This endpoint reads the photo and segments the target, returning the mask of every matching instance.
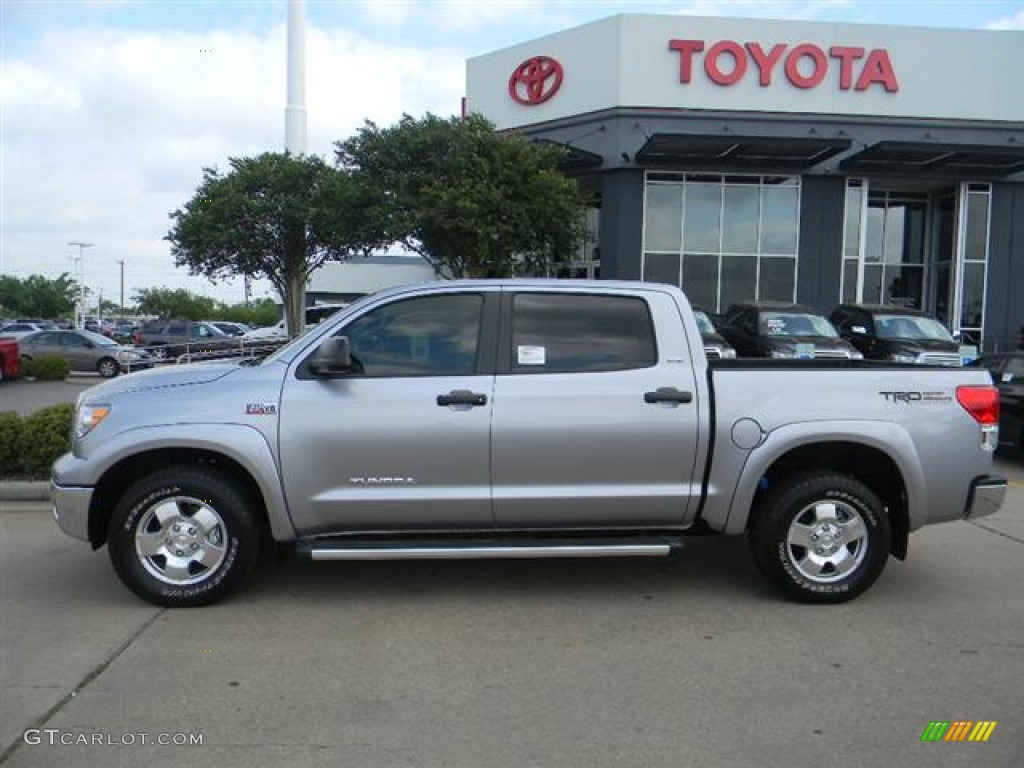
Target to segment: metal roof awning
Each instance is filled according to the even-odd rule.
[[[548,139],[536,139],[534,143],[557,147],[564,150],[565,155],[559,160],[558,167],[563,173],[570,173],[595,169],[603,166],[603,159],[601,155],[566,144]]]
[[[658,133],[650,137],[636,155],[637,162],[648,164],[670,164],[715,169],[753,169],[796,170],[808,168],[833,157],[851,146],[851,140],[814,137],[760,137],[729,135],[698,135]]]
[[[985,178],[1002,177],[1024,170],[1024,145],[1008,146],[942,144],[918,142],[882,141],[867,147],[861,151],[844,159],[840,164],[842,170],[852,173],[870,173],[927,175],[957,178]]]

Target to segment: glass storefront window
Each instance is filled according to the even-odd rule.
[[[762,202],[762,228],[760,253],[787,255],[797,253],[799,190],[793,187],[784,187],[780,188],[764,188]]]
[[[654,282],[677,283],[694,303],[716,313],[734,302],[759,298],[794,301],[799,234],[800,178],[793,177],[723,176],[713,174],[647,173],[642,279]],[[681,245],[675,233],[682,230]]]
[[[724,188],[722,253],[749,254],[756,254],[758,242],[759,191],[756,186],[728,186]]]
[[[666,283],[678,287],[680,283],[680,256],[675,253],[647,253],[645,257],[644,274],[644,280],[649,282]]]
[[[687,184],[683,225],[684,248],[689,251],[718,253],[720,249],[721,233],[722,185],[701,182]]]
[[[988,193],[970,191],[968,195],[968,202],[966,236],[964,258],[968,260],[982,261],[986,260],[988,232],[988,217],[989,197]]]
[[[721,306],[726,308],[735,303],[747,301],[757,298],[755,292],[758,258],[751,256],[723,256],[721,263]]]
[[[960,324],[961,328],[981,328],[983,316],[985,272],[985,263],[969,262],[964,265],[963,275],[961,313]]]
[[[844,258],[851,259],[859,259],[860,245],[861,215],[863,203],[863,188],[860,180],[851,179],[847,183],[844,222]]]
[[[796,259],[787,257],[768,257],[760,259],[760,272],[758,282],[759,299],[775,301],[792,301],[795,289]]]
[[[682,285],[691,303],[715,313],[718,304],[718,268],[719,256],[704,254],[686,254],[683,259],[683,266]]]
[[[659,185],[649,185],[647,192],[645,230],[647,251],[664,251],[679,252],[681,248],[682,226],[682,202],[683,188],[678,185]]]

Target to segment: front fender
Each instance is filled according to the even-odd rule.
[[[841,421],[837,422],[806,422],[787,425],[774,430],[766,436],[762,443],[748,454],[733,492],[724,533],[739,534],[746,530],[754,498],[761,480],[775,462],[793,449],[818,444],[839,442],[859,444],[876,449],[891,459],[902,477],[907,496],[910,531],[918,528],[925,523],[928,502],[924,471],[915,445],[909,433],[900,425],[892,422],[870,421]]]
[[[276,462],[266,436],[254,427],[241,424],[171,424],[135,428],[122,432],[91,446],[86,459],[67,453],[54,464],[52,472],[53,482],[64,487],[97,488],[107,475],[125,462],[144,454],[168,450],[197,450],[221,455],[235,462],[251,477],[263,496],[273,537],[279,541],[295,539],[295,532],[288,511]]]

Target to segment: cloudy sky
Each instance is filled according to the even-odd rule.
[[[0,93],[0,272],[23,277],[36,273],[51,278],[80,269],[86,285],[117,303],[122,259],[127,300],[140,287],[181,287],[233,303],[244,298],[240,281],[213,284],[174,267],[164,236],[170,227],[168,215],[193,195],[205,166],[225,167],[227,158],[283,148],[287,3],[283,0],[1,0]],[[796,2],[610,2],[531,0],[349,0],[306,0],[308,151],[333,160],[332,143],[349,136],[367,119],[387,126],[403,114],[457,114],[465,88],[465,59],[576,25],[623,12],[772,18],[976,28],[1024,28],[1024,0],[961,1],[827,0]],[[79,263],[73,241],[93,243]],[[255,296],[271,295],[268,285],[260,284]]]

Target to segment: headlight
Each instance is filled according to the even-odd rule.
[[[864,355],[858,350],[854,350],[849,353],[850,359],[863,359]]]
[[[129,350],[120,350],[117,356],[119,361],[126,362],[133,361],[138,359],[142,356],[137,352]]]
[[[74,428],[74,435],[76,439],[81,439],[102,422],[110,414],[110,407],[106,405],[81,405],[76,409]]]
[[[735,349],[731,348],[723,348],[721,351],[722,358],[736,358],[736,353]]]
[[[769,351],[769,357],[774,358],[784,358],[789,359],[794,358],[796,354],[795,351],[789,350],[782,350],[774,349]]]
[[[917,359],[916,355],[894,353],[888,356],[889,360],[902,363],[916,363]]]

